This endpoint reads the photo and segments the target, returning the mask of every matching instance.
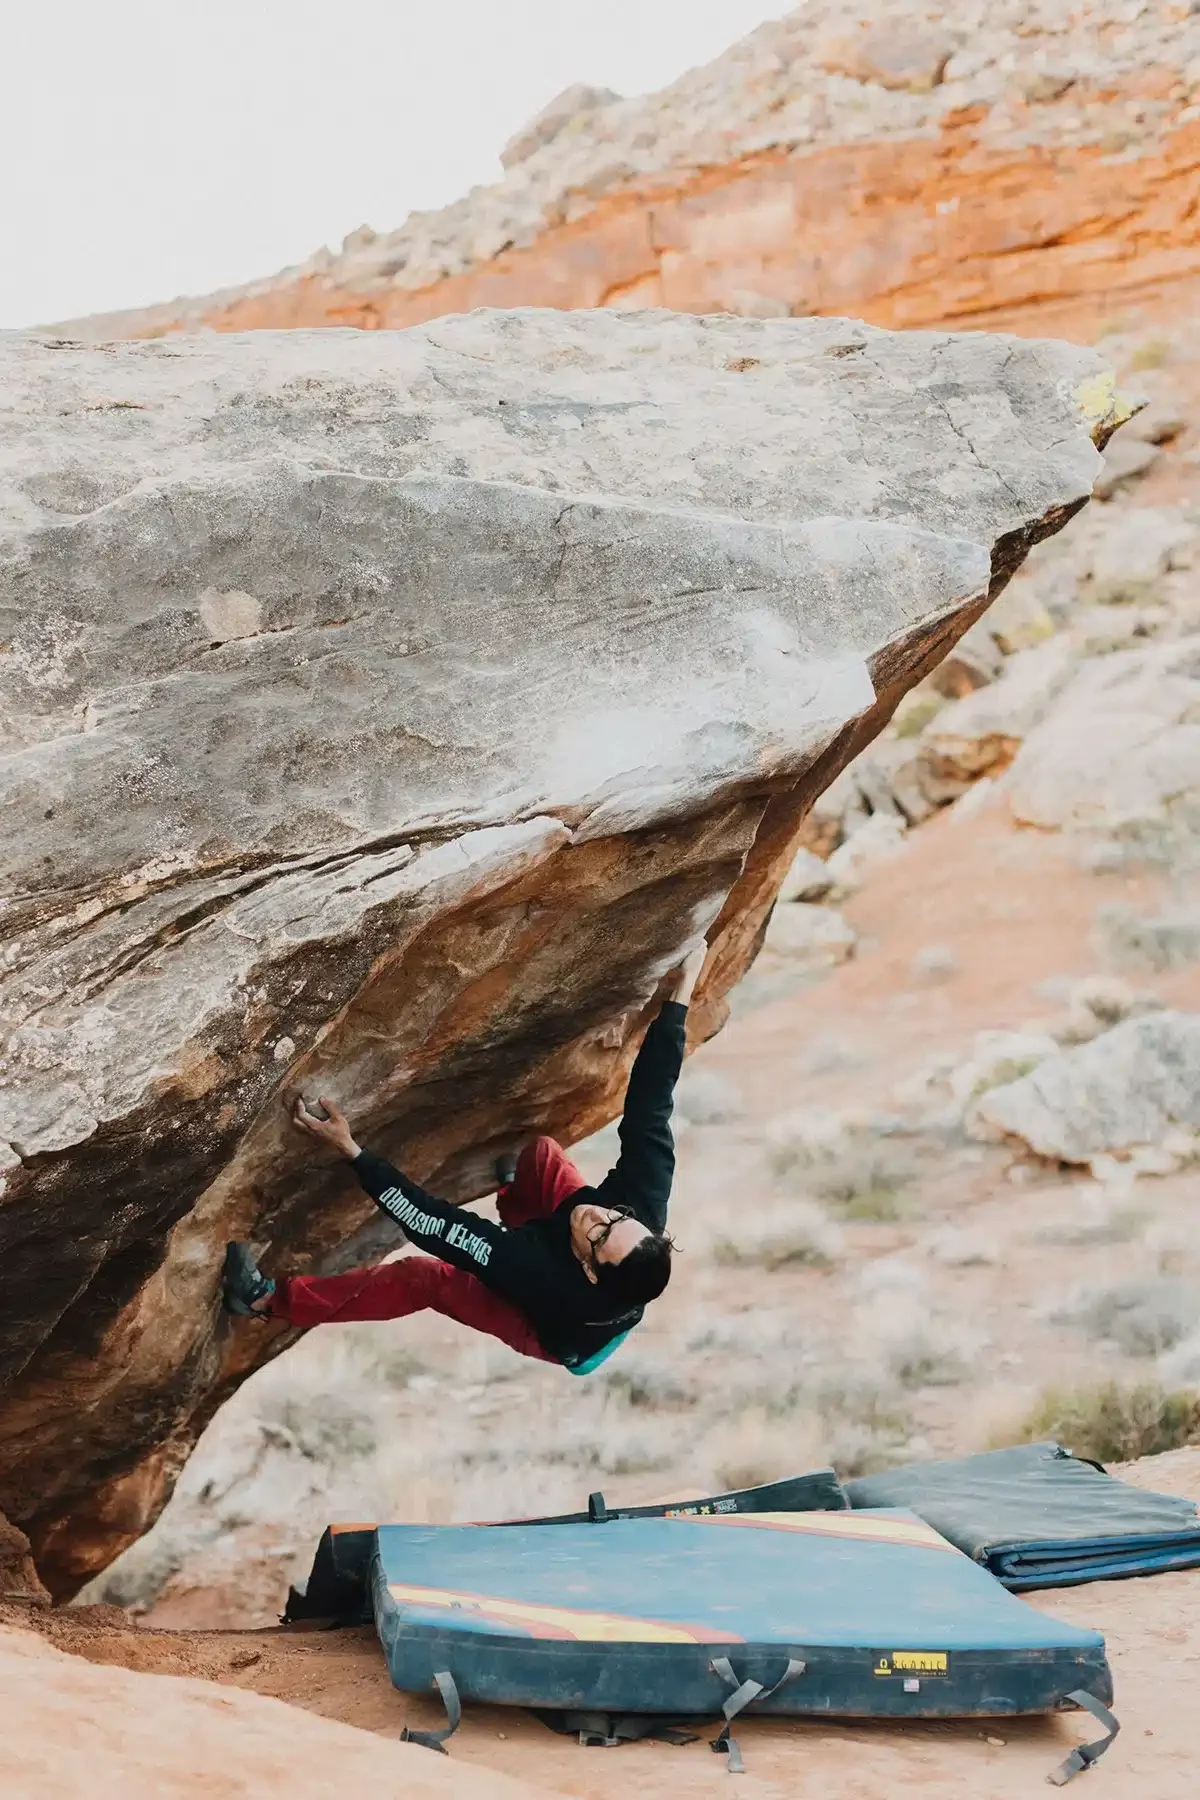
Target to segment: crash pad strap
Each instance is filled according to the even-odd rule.
[[[1108,1748],[1120,1730],[1119,1722],[1113,1713],[1093,1695],[1083,1690],[1075,1690],[1067,1696],[1068,1700],[1088,1712],[1105,1728],[1106,1734],[1103,1738],[1076,1747],[1047,1778],[1050,1784],[1060,1787],[1065,1785],[1081,1771],[1091,1767]]]
[[[783,1675],[769,1688],[751,1678],[740,1683],[727,1657],[717,1657],[712,1660],[711,1668],[733,1690],[723,1704],[724,1726],[710,1747],[716,1753],[727,1752],[729,1773],[743,1773],[745,1766],[740,1747],[731,1734],[731,1724],[734,1717],[753,1701],[770,1697],[790,1681],[804,1672],[807,1664],[802,1660],[790,1659]]]
[[[446,1754],[445,1742],[456,1730],[461,1720],[462,1713],[461,1702],[455,1682],[449,1671],[438,1671],[433,1678],[442,1698],[447,1717],[447,1724],[442,1730],[425,1732],[404,1727],[400,1735],[401,1741],[414,1743]]]

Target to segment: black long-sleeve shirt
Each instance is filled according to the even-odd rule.
[[[613,1170],[594,1188],[586,1187],[569,1196],[554,1212],[511,1230],[429,1194],[385,1160],[364,1149],[352,1164],[364,1188],[417,1246],[470,1273],[525,1314],[548,1356],[567,1364],[582,1363],[641,1320],[643,1308],[608,1314],[601,1289],[591,1283],[570,1246],[570,1214],[577,1205],[626,1206],[656,1233],[664,1230],[674,1170],[674,1147],[670,1123],[674,1090],[684,1058],[686,1005],[667,1001],[647,1032],[631,1073],[619,1134],[621,1151]]]

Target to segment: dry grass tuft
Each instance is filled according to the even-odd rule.
[[[623,1356],[605,1371],[601,1379],[608,1392],[623,1398],[630,1407],[651,1410],[669,1410],[693,1406],[699,1397],[695,1387],[682,1377],[672,1362],[644,1354],[639,1356]]]
[[[1150,916],[1140,916],[1130,906],[1110,905],[1101,908],[1097,914],[1096,931],[1099,944],[1104,954],[1120,964],[1160,971],[1185,966],[1200,959],[1200,913],[1193,909],[1166,911]]]
[[[861,1371],[849,1371],[827,1378],[817,1391],[817,1411],[825,1430],[829,1459],[840,1476],[848,1478],[873,1472],[904,1460],[914,1424],[904,1398],[895,1383]]]
[[[1128,368],[1132,373],[1162,368],[1171,357],[1172,345],[1169,340],[1159,337],[1144,340],[1133,348],[1128,360]]]
[[[713,1480],[719,1490],[741,1489],[783,1479],[827,1463],[823,1429],[819,1420],[812,1412],[791,1417],[786,1424],[764,1410],[752,1409],[712,1432],[707,1445]]]
[[[1121,1243],[1143,1238],[1153,1215],[1146,1207],[1132,1203],[1112,1205],[1107,1211],[1099,1210],[1078,1220],[1070,1220],[1045,1228],[1036,1234],[1036,1242],[1063,1247],[1083,1247]]]
[[[911,739],[919,736],[946,704],[944,697],[934,692],[919,692],[908,696],[897,706],[893,727],[895,735],[902,739]]]
[[[888,1369],[903,1388],[913,1389],[957,1385],[966,1379],[969,1372],[963,1357],[955,1347],[939,1342],[928,1326],[914,1325],[884,1342],[883,1353]]]
[[[1165,1392],[1158,1382],[1125,1385],[1112,1381],[1072,1390],[1047,1388],[1014,1434],[1002,1433],[991,1442],[994,1448],[1017,1442],[1059,1441],[1076,1454],[1104,1463],[1128,1461],[1162,1453],[1196,1441],[1200,1434],[1200,1398],[1189,1392]]]
[[[908,1146],[882,1136],[846,1133],[826,1143],[797,1140],[778,1145],[770,1157],[773,1174],[803,1188],[806,1193],[834,1209],[842,1219],[851,1222],[892,1222],[904,1214],[902,1197],[917,1175],[916,1159]]]
[[[1110,1341],[1129,1357],[1154,1357],[1177,1346],[1200,1321],[1200,1294],[1192,1284],[1174,1278],[1150,1277],[1090,1291],[1058,1316],[1061,1322],[1076,1325],[1094,1339]]]
[[[722,1267],[760,1267],[770,1271],[798,1267],[827,1268],[839,1259],[843,1247],[840,1233],[820,1209],[800,1203],[790,1208],[784,1217],[749,1222],[734,1236],[721,1236],[713,1245],[713,1260]]]

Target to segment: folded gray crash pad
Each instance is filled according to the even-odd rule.
[[[1016,1592],[1200,1566],[1200,1509],[1190,1499],[1138,1489],[1109,1475],[1100,1465],[1074,1456],[1057,1443],[1045,1442],[955,1459],[902,1466],[845,1483],[852,1508],[906,1507]]]

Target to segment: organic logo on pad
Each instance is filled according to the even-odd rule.
[[[949,1654],[945,1652],[929,1651],[895,1651],[874,1653],[873,1674],[878,1677],[949,1676]]]

